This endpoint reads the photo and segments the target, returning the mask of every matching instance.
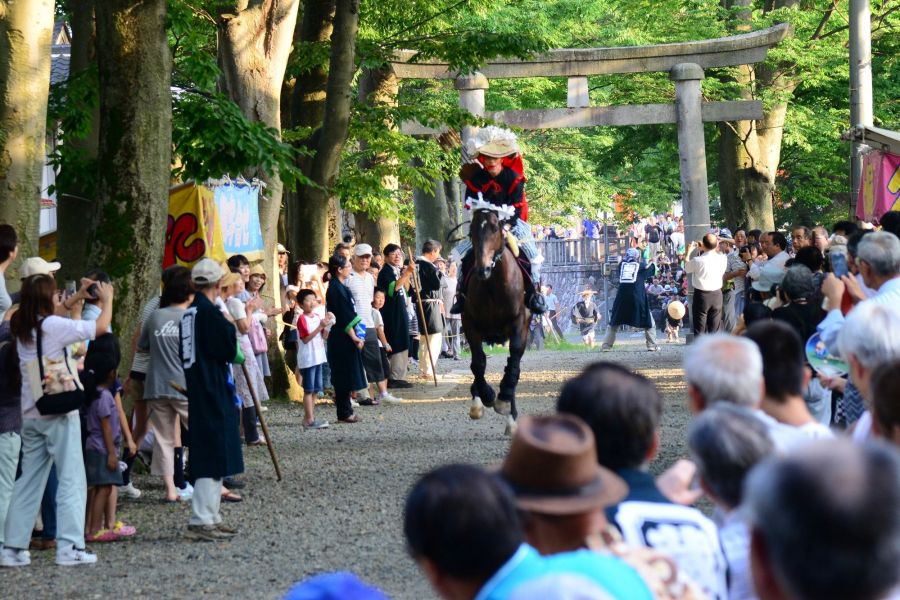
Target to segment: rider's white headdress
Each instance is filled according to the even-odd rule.
[[[479,130],[477,134],[466,142],[466,154],[470,157],[474,158],[479,154],[499,158],[520,152],[516,135],[510,130],[494,126],[487,126]]]

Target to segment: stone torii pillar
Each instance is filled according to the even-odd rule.
[[[680,173],[686,242],[699,241],[710,228],[710,218],[704,128],[702,114],[702,104],[701,83],[704,77],[704,70],[696,63],[682,63],[674,66],[670,72],[670,79],[675,83],[677,133],[678,139]]]
[[[480,72],[475,71],[471,74],[460,76],[455,79],[454,86],[459,92],[459,103],[461,108],[478,117],[483,117],[485,113],[485,92],[489,87],[488,79]],[[465,161],[475,157],[469,157],[465,155],[466,144],[477,132],[479,128],[472,126],[463,126],[461,134],[462,140],[463,156]]]

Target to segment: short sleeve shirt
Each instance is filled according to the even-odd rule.
[[[42,352],[46,358],[59,359],[63,354],[63,349],[71,345],[95,339],[96,326],[95,322],[70,319],[53,315],[45,318],[42,322]],[[37,360],[36,337],[32,333],[32,343],[24,344],[18,339],[16,343],[22,380],[21,396],[23,419],[42,418],[36,407],[36,401],[42,394],[42,390],[31,390],[28,364]]]
[[[353,271],[345,283],[349,289],[353,297],[357,314],[368,329],[374,327],[371,308],[374,294],[375,282],[374,278],[369,272],[359,273]]]
[[[320,330],[310,342],[304,342],[303,338],[308,337],[319,325],[322,319],[323,312],[315,309],[311,314],[301,313],[297,319],[297,327],[299,338],[298,353],[297,357],[298,363],[298,367],[302,369],[313,367],[327,362],[325,341]]]
[[[103,436],[101,422],[103,418],[108,418],[114,444],[118,449],[121,441],[121,431],[115,399],[109,389],[101,388],[99,397],[92,401],[87,411],[87,434],[86,447],[105,454],[107,450]]]
[[[143,324],[137,348],[149,351],[150,361],[144,391],[144,399],[171,398],[186,399],[186,397],[175,390],[168,382],[173,382],[180,385],[182,389],[187,388],[180,356],[180,321],[186,309],[176,307],[166,307],[155,310]]]
[[[150,362],[150,354],[146,352],[139,352],[135,354],[131,369],[131,371],[138,373],[147,373]],[[141,317],[141,328],[155,309],[158,309],[160,304],[160,297],[156,296],[148,301],[143,307]]]

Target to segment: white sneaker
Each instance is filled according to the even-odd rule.
[[[140,498],[141,494],[140,490],[134,487],[133,482],[130,482],[126,485],[118,486],[118,492],[120,497],[124,496],[132,499],[136,499]]]
[[[382,402],[390,404],[396,404],[403,403],[404,400],[393,395],[388,393],[381,396],[380,398]]]
[[[77,549],[72,545],[57,549],[56,560],[56,564],[62,566],[77,566],[89,564],[93,564],[97,562],[97,556],[83,549]]]
[[[356,400],[351,398],[351,406],[355,408],[359,407],[360,405],[358,401]]]
[[[186,487],[183,489],[177,489],[177,493],[181,501],[188,501],[192,500],[193,490],[194,492],[193,488],[190,483],[186,483]]]
[[[30,556],[30,552],[27,550],[22,550],[4,547],[0,553],[0,566],[5,567],[20,567],[29,565],[31,563]]]

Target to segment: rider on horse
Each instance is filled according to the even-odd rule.
[[[534,259],[538,257],[537,249],[527,223],[528,207],[524,190],[525,178],[522,172],[522,163],[515,135],[507,130],[491,126],[481,129],[475,139],[470,141],[469,154],[475,156],[478,160],[464,165],[460,175],[465,185],[465,204],[468,209],[471,203],[481,200],[497,206],[508,205],[515,208],[515,220],[509,230],[516,239],[519,250],[517,261],[525,281],[525,302],[532,313],[539,314],[546,311],[545,298],[536,290],[535,281],[538,275],[532,265]],[[453,252],[462,257],[461,272],[458,282],[456,302],[450,310],[451,314],[462,314],[464,307],[465,297],[474,259],[470,240],[466,237]]]

